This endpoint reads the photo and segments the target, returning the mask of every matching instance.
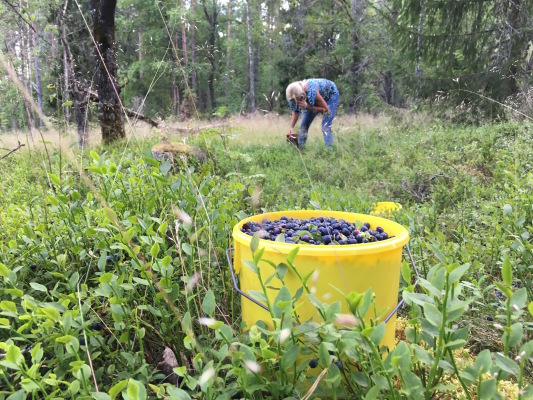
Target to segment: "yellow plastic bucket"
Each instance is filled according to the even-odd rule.
[[[392,202],[379,202],[377,203],[376,203],[374,208],[372,212],[370,213],[373,215],[381,216],[389,218],[392,214],[392,213],[401,209],[402,209],[402,205],[400,203]]]
[[[265,247],[263,258],[276,264],[285,263],[288,253],[296,246],[301,247],[293,263],[302,277],[315,270],[315,282],[308,281],[308,286],[314,286],[314,295],[320,300],[329,304],[340,300],[342,313],[349,313],[346,301],[334,286],[347,294],[352,291],[362,293],[370,288],[375,295],[375,308],[378,312],[385,308],[383,321],[388,314],[390,318],[386,325],[386,332],[381,344],[392,350],[395,343],[396,316],[393,312],[397,304],[402,254],[402,248],[409,240],[409,235],[406,229],[397,223],[380,217],[362,214],[343,212],[308,210],[274,212],[256,215],[240,221],[233,229],[234,249],[234,264],[236,273],[240,275],[240,291],[248,295],[250,290],[261,291],[261,286],[257,275],[242,263],[246,260],[254,260],[250,246],[252,237],[240,231],[243,224],[250,221],[261,222],[265,219],[278,220],[283,216],[304,219],[321,216],[344,220],[348,222],[369,222],[372,229],[380,225],[392,238],[379,242],[353,245],[321,246],[291,244],[260,239],[259,248]],[[260,320],[272,327],[271,313],[243,296],[242,301],[242,317],[248,328]],[[300,297],[298,312],[300,322],[313,318],[316,322],[321,320],[316,309],[304,296]],[[295,272],[289,269],[283,280],[293,296],[302,285]],[[266,262],[259,262],[259,267],[263,281],[274,272]],[[276,289],[267,289],[267,295],[271,304],[278,293]],[[276,286],[282,284],[277,280],[272,280],[269,285]]]

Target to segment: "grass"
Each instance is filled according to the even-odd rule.
[[[226,360],[238,354],[219,355],[225,346],[220,332],[193,322],[206,315],[224,322],[230,336],[241,341],[242,350],[265,368],[267,348],[282,358],[290,348],[271,346],[279,332],[267,333],[261,352],[256,352],[249,336],[239,336],[240,299],[232,290],[224,252],[231,244],[230,229],[245,216],[273,210],[316,209],[369,213],[377,201],[398,201],[404,206],[394,219],[409,229],[412,250],[423,277],[433,286],[440,286],[438,272],[467,265],[460,284],[450,290],[450,298],[470,304],[458,319],[446,322],[435,341],[423,334],[414,341],[412,332],[422,311],[428,316],[434,309],[414,305],[403,311],[409,324],[405,339],[422,346],[418,353],[408,350],[409,368],[419,378],[431,373],[435,381],[420,383],[424,396],[436,394],[453,399],[453,390],[437,386],[440,378],[466,385],[453,370],[445,375],[436,364],[420,362],[421,351],[450,363],[452,359],[444,347],[444,334],[468,326],[470,334],[459,347],[478,354],[485,350],[505,356],[491,361],[491,371],[498,372],[497,382],[508,380],[525,389],[532,364],[521,361],[519,374],[510,366],[531,340],[531,317],[526,308],[532,299],[531,244],[533,215],[532,142],[529,124],[512,122],[475,127],[444,124],[421,115],[408,113],[385,116],[338,116],[335,126],[335,148],[325,149],[317,120],[311,130],[308,145],[300,151],[284,141],[290,117],[272,115],[232,118],[208,122],[190,121],[186,127],[216,126],[191,136],[177,130],[185,124],[170,123],[164,128],[152,130],[139,122],[128,141],[104,148],[97,141],[97,130],[91,130],[92,149],[70,156],[58,145],[64,141],[71,146],[76,137],[43,132],[49,153],[36,140],[0,162],[5,177],[0,188],[0,290],[4,299],[0,327],[8,321],[11,329],[0,329],[0,354],[12,341],[23,349],[25,343],[42,346],[48,357],[32,360],[39,381],[54,374],[78,388],[80,395],[90,396],[94,389],[91,374],[106,393],[119,383],[149,387],[149,395],[156,399],[158,390],[169,390],[155,368],[165,347],[172,349],[180,364],[189,368],[180,386],[192,396],[216,398],[215,393],[196,390],[196,383],[211,364],[218,374],[212,390],[237,394],[250,387],[247,369],[233,359],[232,375],[222,372],[232,367]],[[194,158],[157,163],[146,151],[162,140],[184,140],[203,148],[211,156],[204,165]],[[273,363],[248,399],[277,391],[274,383],[287,378]],[[87,336],[94,372],[79,364],[84,376],[72,372],[71,363],[79,359],[88,368],[87,352],[72,350],[82,331]],[[365,396],[370,387],[352,388],[353,381],[327,375],[338,389]],[[0,372],[8,371],[17,390],[35,390],[20,383],[25,378],[0,362]],[[13,149],[24,134],[0,134],[0,147]],[[328,341],[343,335],[325,326],[321,338],[327,346],[341,346]],[[381,366],[381,357],[368,359],[368,373]],[[447,307],[436,294],[433,300],[441,315]],[[103,320],[107,329],[96,332],[89,327]],[[438,293],[426,284],[420,291],[430,296]],[[31,333],[26,335],[25,321],[35,321]],[[79,394],[62,385],[62,396]],[[477,382],[467,382],[470,392],[480,389]],[[486,367],[467,373],[482,377]],[[512,333],[510,340],[494,323]],[[84,312],[84,324],[80,319],[78,300]],[[34,310],[28,307],[30,297],[37,302]],[[382,398],[393,395],[379,388]],[[0,382],[0,392],[10,385]],[[512,373],[501,372],[504,364]],[[382,377],[392,372],[380,369]],[[107,208],[96,197],[100,193]],[[82,177],[88,176],[92,189]],[[406,278],[401,288],[409,288]],[[48,308],[60,310],[59,316]]]

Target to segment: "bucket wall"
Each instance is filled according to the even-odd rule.
[[[326,211],[306,210],[304,211],[286,211],[257,215],[244,220],[237,224],[233,230],[234,246],[234,263],[236,272],[240,274],[240,289],[248,295],[250,290],[261,290],[261,285],[256,274],[243,265],[244,260],[253,260],[250,244],[252,237],[240,231],[243,224],[249,221],[260,222],[265,218],[276,220],[284,216],[302,219],[321,216],[343,219],[347,222],[369,222],[372,229],[379,225],[394,238],[374,243],[351,245],[323,246],[301,245],[294,264],[302,277],[315,270],[316,280],[310,279],[307,283],[309,287],[313,287],[314,295],[321,301],[329,304],[340,300],[342,313],[350,312],[345,300],[335,287],[347,294],[352,291],[364,293],[369,287],[375,295],[375,307],[376,311],[385,310],[380,320],[385,319],[397,304],[402,254],[402,249],[409,239],[408,233],[401,225],[383,218],[362,214]],[[265,247],[263,258],[278,264],[287,263],[286,258],[289,252],[297,245],[264,240],[260,240],[259,247]],[[242,296],[242,317],[248,328],[260,320],[272,326],[270,313]],[[322,319],[304,294],[299,301],[302,305],[297,310],[301,322],[313,318],[316,322]],[[386,332],[381,344],[393,349],[394,345],[396,314],[386,323]],[[302,286],[297,274],[289,268],[284,280],[292,295]],[[263,281],[274,272],[273,268],[264,261],[259,263]],[[272,303],[278,292],[274,289],[267,289],[267,296]],[[281,282],[274,278],[268,285],[280,288]],[[367,315],[368,319],[375,317],[371,308]]]

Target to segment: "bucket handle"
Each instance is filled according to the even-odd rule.
[[[268,307],[242,291],[238,286],[233,267],[230,253],[235,249],[229,247],[226,252],[228,263],[232,277],[234,287],[236,291],[244,297],[251,301],[265,310],[270,311]],[[416,280],[414,284],[415,289],[418,284],[420,276],[408,244],[406,244],[406,248],[414,270],[416,275]],[[398,310],[405,302],[403,298],[391,312],[384,321],[386,323],[391,319]]]
[[[228,262],[228,263],[232,277],[234,287],[236,291],[244,297],[251,301],[265,310],[269,312],[270,311],[268,307],[242,291],[239,287],[236,279],[234,270],[232,264],[230,252],[231,252],[235,249],[233,248],[229,248],[226,250],[226,254]]]

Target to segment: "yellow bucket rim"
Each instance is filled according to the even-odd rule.
[[[349,245],[326,246],[303,245],[288,243],[278,242],[262,239],[259,240],[259,247],[265,247],[266,251],[276,251],[282,254],[287,254],[296,247],[300,248],[297,254],[304,255],[322,257],[335,256],[352,256],[372,254],[390,251],[403,247],[409,240],[409,233],[403,226],[393,221],[373,215],[337,211],[317,210],[290,210],[286,211],[278,211],[255,215],[242,220],[233,227],[233,237],[236,242],[245,245],[249,245],[251,241],[252,237],[240,231],[240,228],[247,222],[259,222],[266,218],[273,220],[279,219],[280,217],[285,216],[302,219],[306,219],[319,216],[340,218],[353,223],[357,220],[361,220],[366,219],[382,226],[387,226],[386,230],[393,227],[396,232],[394,238],[390,238],[386,240],[373,243],[364,243]]]

